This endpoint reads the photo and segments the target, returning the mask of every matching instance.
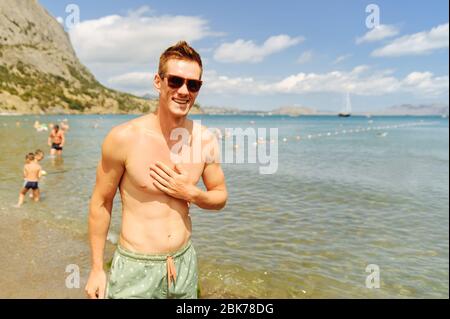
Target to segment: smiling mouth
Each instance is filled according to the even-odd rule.
[[[181,99],[173,98],[172,100],[178,104],[183,105],[187,105],[189,103],[189,99]]]

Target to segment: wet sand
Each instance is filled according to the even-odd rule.
[[[46,220],[38,220],[21,209],[12,208],[8,211],[4,210],[0,211],[0,217],[2,221],[0,225],[0,240],[2,244],[2,259],[1,263],[2,275],[0,279],[0,298],[85,298],[84,289],[89,269],[89,254],[87,237],[73,233],[63,225],[56,227]],[[80,287],[70,289],[66,287],[66,278],[71,274],[66,271],[66,265],[77,264],[80,270]],[[105,261],[111,258],[114,246],[107,241]]]
[[[2,270],[2,276],[0,276],[0,298],[19,299],[85,299],[84,287],[88,278],[90,261],[87,234],[80,234],[75,232],[62,222],[57,225],[53,222],[46,220],[39,220],[22,209],[12,208],[10,210],[0,209],[0,217],[3,222],[0,225],[0,239],[2,247],[0,266]],[[238,298],[238,296],[214,290],[214,285],[208,290],[208,281],[201,280],[200,285],[202,289],[202,298]],[[72,273],[66,272],[66,266],[76,264],[80,271],[80,277],[79,288],[66,288],[66,279]],[[115,246],[107,240],[105,250],[105,264],[112,259]],[[25,205],[35,205],[33,202]]]

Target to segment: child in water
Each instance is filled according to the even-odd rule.
[[[44,157],[44,152],[42,150],[38,149],[34,152],[34,162],[38,164]],[[46,171],[45,171],[42,169],[41,169],[39,177],[40,178],[45,175],[46,175]],[[33,198],[33,192],[31,192],[29,196],[31,198]]]
[[[35,160],[35,162],[39,164],[39,163],[44,157],[44,152],[42,150],[38,149],[34,152]],[[43,176],[41,175],[46,175],[46,173],[45,171],[41,169],[41,173],[39,177]]]
[[[35,202],[39,201],[40,197],[40,191],[39,193],[38,183],[41,173],[41,166],[35,161],[35,157],[34,153],[28,153],[25,158],[26,162],[23,169],[24,177],[25,182],[19,194],[19,199],[17,205],[14,207],[21,207],[24,201],[25,196],[29,189],[32,189],[33,194],[33,198]]]

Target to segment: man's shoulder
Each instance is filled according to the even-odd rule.
[[[145,119],[145,116],[141,116],[118,125],[112,128],[107,135],[104,142],[108,144],[119,146],[127,146],[137,138],[142,131],[142,124]]]
[[[118,125],[112,128],[109,132],[107,136],[108,139],[112,139],[116,142],[126,142],[131,138],[137,133],[137,121],[139,118],[135,119],[133,119]]]

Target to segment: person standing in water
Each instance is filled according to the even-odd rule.
[[[25,158],[26,162],[23,169],[24,183],[22,188],[19,194],[19,199],[17,205],[14,207],[21,207],[24,201],[26,193],[31,189],[33,193],[33,200],[37,202],[40,198],[40,195],[38,183],[41,175],[41,166],[35,161],[35,157],[34,153],[28,153]]]
[[[38,164],[44,158],[44,154],[42,150],[38,149],[34,152],[34,162]],[[45,171],[41,168],[39,175],[39,179],[44,175],[46,175],[46,171]],[[33,198],[34,194],[31,191],[29,197],[32,198]]]
[[[218,154],[218,142],[205,128],[186,118],[198,95],[202,82],[202,63],[199,54],[185,42],[181,41],[164,52],[160,57],[158,73],[154,77],[153,84],[159,95],[159,102],[157,111],[126,122],[112,129],[103,142],[101,159],[97,168],[96,182],[90,204],[89,219],[89,235],[91,251],[91,271],[85,289],[89,298],[197,298],[198,276],[197,255],[191,240],[192,225],[189,210],[191,203],[206,210],[219,210],[224,207],[228,197],[225,181]],[[110,223],[113,202],[118,187],[122,203],[122,220],[119,241],[112,263],[109,280],[104,269],[104,249]],[[200,160],[190,160],[180,163],[172,160],[173,148],[179,142],[171,136],[178,131],[183,131],[193,145],[210,146],[213,151],[210,158],[201,156]],[[201,177],[207,190],[202,190],[196,186]]]
[[[52,129],[48,138],[48,145],[51,146],[50,154],[51,156],[55,156],[55,154],[61,156],[62,154],[63,147],[65,143],[65,138],[64,131],[59,129],[59,125],[54,125]]]

